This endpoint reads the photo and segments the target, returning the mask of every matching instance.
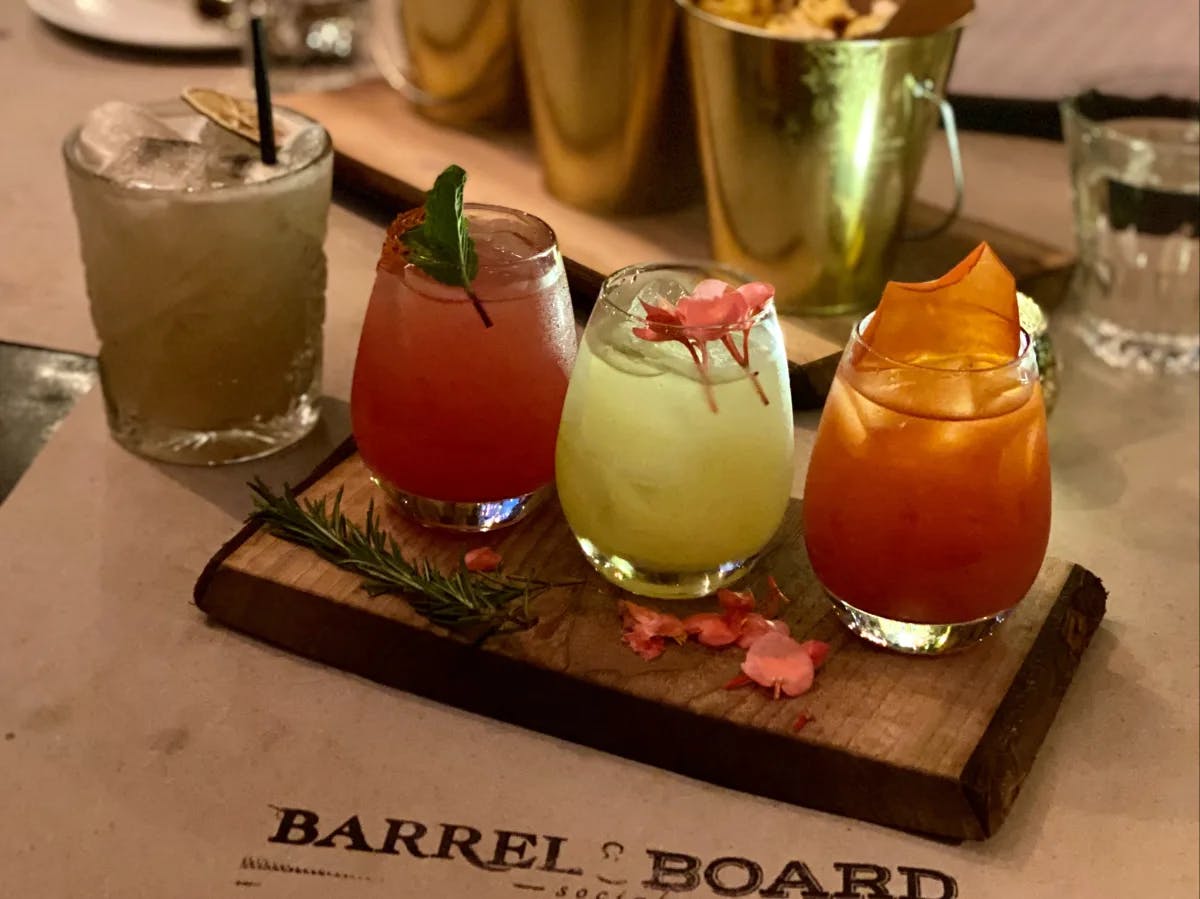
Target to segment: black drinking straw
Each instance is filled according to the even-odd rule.
[[[263,164],[274,165],[277,161],[272,106],[265,54],[261,17],[254,16],[250,21],[257,114],[260,154]]]

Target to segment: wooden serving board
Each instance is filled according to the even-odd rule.
[[[950,839],[984,839],[997,831],[1013,803],[1070,680],[1105,611],[1106,593],[1095,575],[1068,562],[1049,558],[1029,595],[988,642],[941,660],[886,653],[854,638],[838,623],[810,569],[800,532],[800,502],[793,501],[776,542],[746,582],[761,596],[764,576],[772,573],[792,600],[783,615],[796,637],[828,640],[834,648],[808,695],[778,702],[754,688],[722,689],[738,671],[743,651],[673,645],[657,660],[645,662],[621,643],[616,600],[625,595],[595,574],[580,553],[556,505],[550,504],[519,525],[489,536],[455,537],[418,528],[389,511],[384,518],[406,555],[452,568],[469,548],[489,543],[502,553],[506,571],[571,585],[547,591],[531,603],[537,624],[520,632],[457,634],[429,624],[399,596],[368,597],[354,576],[249,524],[212,559],[195,586],[195,601],[211,618],[288,650],[433,699],[725,786],[898,828]],[[369,500],[383,501],[350,440],[297,489],[307,498],[320,498],[344,487],[342,509],[361,523]],[[682,615],[716,605],[709,601],[658,604]],[[792,726],[801,711],[813,719],[798,733]]]
[[[470,200],[515,206],[538,215],[554,227],[568,267],[606,274],[631,262],[706,257],[709,253],[707,224],[702,201],[672,212],[619,217],[593,215],[560,202],[544,188],[531,133],[521,129],[462,131],[423,119],[383,80],[365,82],[341,91],[290,95],[282,102],[320,121],[332,135],[336,152],[334,177],[340,189],[358,194],[390,215],[419,203],[436,176],[450,161],[462,165],[470,174],[468,190]],[[1072,259],[1062,250],[994,225],[961,218],[935,239],[904,243],[892,277],[904,281],[926,281],[949,270],[983,240],[988,241],[1014,273],[1020,287],[1050,311],[1065,292]],[[781,324],[793,373],[793,399],[797,408],[819,408],[855,318],[851,315],[820,319],[781,316]],[[909,226],[918,230],[941,220],[942,211],[918,202],[909,211]]]

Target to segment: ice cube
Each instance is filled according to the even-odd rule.
[[[256,163],[261,164],[257,147],[254,143],[234,133],[207,119],[203,119],[202,123],[195,133],[196,141],[206,152],[208,158],[206,176],[209,186],[240,184],[255,180],[253,170]]]
[[[503,220],[486,220],[471,223],[471,235],[475,242],[479,261],[482,266],[501,265],[517,260],[527,259],[541,249],[531,235],[521,232],[520,226]]]
[[[207,172],[209,153],[198,144],[176,139],[142,138],[131,142],[117,158],[105,168],[104,174],[130,187],[169,190],[180,190],[205,187],[208,183]]]
[[[79,141],[80,161],[96,172],[104,170],[116,161],[130,146],[140,139],[180,140],[182,135],[141,107],[119,101],[112,101],[93,109],[86,118],[80,130]]]
[[[654,377],[664,373],[663,367],[652,363],[649,357],[659,350],[632,334],[632,329],[627,322],[621,322],[605,335],[597,335],[588,343],[595,355],[619,371],[639,377]]]
[[[222,156],[258,156],[258,149],[255,143],[207,119],[204,119],[196,134],[195,141],[215,155]]]
[[[677,280],[666,276],[653,276],[643,281],[627,308],[632,315],[641,315],[643,311],[643,306],[659,306],[659,300],[665,299],[674,304],[680,299],[688,295],[689,289]]]
[[[282,133],[277,128],[277,139],[282,141],[279,151],[279,158],[290,166],[302,165],[316,158],[325,143],[325,133],[323,128],[318,125],[304,125],[283,128]]]

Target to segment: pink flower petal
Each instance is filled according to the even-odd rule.
[[[675,339],[672,335],[662,330],[651,326],[631,329],[634,336],[645,340],[658,342]]]
[[[623,632],[622,639],[633,651],[646,660],[652,660],[663,653],[665,646],[665,641],[660,637],[652,637],[635,630]]]
[[[761,311],[767,302],[774,297],[775,291],[774,286],[763,282],[750,282],[736,289],[743,299],[750,314],[754,315]]]
[[[683,324],[682,316],[675,307],[668,305],[648,305],[643,300],[642,304],[647,322],[654,324],[679,325]]]
[[[732,291],[714,299],[698,299],[690,296],[679,300],[676,307],[685,326],[690,330],[706,331],[736,326],[746,318],[747,310],[746,303],[740,294]],[[713,335],[700,335],[711,340]]]
[[[619,606],[622,615],[624,624],[628,627],[637,626],[652,636],[662,636],[681,639],[686,638],[686,632],[683,627],[682,621],[675,615],[661,612],[627,601],[620,601]]]
[[[820,668],[826,659],[830,651],[830,644],[817,640],[808,640],[800,644],[800,648],[804,650],[810,657],[815,668]]]
[[[732,286],[719,279],[706,279],[699,282],[689,296],[694,299],[703,300],[709,300],[718,298],[733,290]]]
[[[738,640],[738,646],[748,649],[762,636],[777,629],[772,621],[757,613],[750,613],[742,620]],[[786,625],[780,622],[778,623],[784,628],[783,632],[786,636]]]
[[[718,590],[717,596],[719,604],[727,611],[749,612],[755,608],[755,600],[752,590],[736,591],[725,588]]]
[[[681,642],[687,638],[682,622],[677,616],[661,612],[627,601],[621,601],[618,605],[623,625],[622,640],[642,657],[648,660],[655,658],[663,652],[666,637]]]
[[[712,647],[722,647],[736,642],[739,638],[739,633],[722,615],[710,612],[694,614],[683,619],[683,625],[688,634],[696,637],[697,641],[704,645]]]
[[[496,570],[501,565],[502,557],[498,552],[489,547],[479,547],[468,551],[464,555],[464,563],[467,570],[474,572],[488,572]]]
[[[743,672],[761,685],[793,697],[804,693],[811,688],[815,673],[815,668],[811,655],[790,637],[773,630],[755,641],[748,651],[747,656],[741,667]]]

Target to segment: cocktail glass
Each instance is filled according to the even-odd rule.
[[[564,266],[551,228],[528,213],[497,206],[465,203],[465,213],[480,262],[473,288],[493,325],[488,328],[464,290],[438,282],[411,264],[381,262],[363,326],[353,379],[351,405],[353,430],[361,455],[378,483],[405,514],[425,525],[465,531],[483,531],[516,522],[552,491],[555,439],[577,340]]]
[[[260,163],[256,145],[227,132],[176,99],[139,108],[112,102],[97,110],[67,137],[62,150],[78,228],[93,321],[100,341],[99,368],[110,428],[115,440],[132,451],[158,460],[195,464],[234,462],[263,456],[296,442],[318,422],[326,271],[323,248],[332,174],[331,142],[322,126],[292,111],[275,109],[279,127],[295,134],[272,167]]]
[[[785,350],[771,299],[739,329],[651,327],[645,307],[689,293],[701,282],[712,277],[736,286],[750,279],[716,264],[651,264],[626,267],[607,279],[588,322],[564,406],[558,441],[556,479],[564,515],[589,561],[608,580],[634,593],[666,599],[702,596],[742,576],[773,537],[785,514],[793,475],[793,423]]]
[[[1023,331],[1019,358],[952,358],[893,360],[876,353],[864,340],[870,314],[858,324],[843,355],[822,414],[808,470],[804,498],[804,535],[813,568],[845,625],[875,644],[908,653],[935,654],[961,648],[984,638],[1011,612],[1033,584],[1044,558],[1049,534],[1051,497],[1044,404],[1032,342]]]

